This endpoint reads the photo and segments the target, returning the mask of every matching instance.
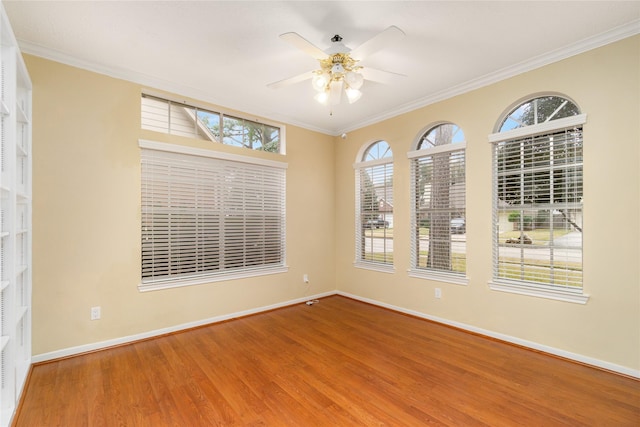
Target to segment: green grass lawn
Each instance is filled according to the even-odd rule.
[[[538,229],[534,230],[530,230],[522,232],[532,239],[532,245],[546,245],[550,241],[552,237],[549,229]],[[508,231],[500,234],[499,239],[500,243],[504,243],[508,239],[516,239],[520,237],[521,231]],[[569,230],[553,230],[553,239],[556,239],[565,235],[569,233]]]

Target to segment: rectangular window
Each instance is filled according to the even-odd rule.
[[[370,267],[377,265],[387,269],[393,265],[393,163],[389,162],[370,166],[362,166],[356,171],[357,177],[357,218],[356,235],[357,245],[356,264],[363,262]]]
[[[413,233],[411,275],[421,277],[446,280],[461,284],[466,284],[466,215],[465,148],[464,144],[450,144],[421,151],[426,153],[412,159],[413,207],[412,205]]]
[[[141,290],[147,290],[286,271],[285,260],[285,164],[277,162],[146,141],[141,141],[142,192],[142,279]]]
[[[545,133],[494,142],[494,275],[494,281],[498,284],[512,284],[556,291],[582,294],[583,170],[582,150],[583,146],[582,127],[571,127]]]
[[[283,135],[284,131],[282,127],[232,116],[217,112],[145,94],[142,94],[141,103],[141,125],[142,129],[210,141],[254,150],[278,153],[283,152]]]

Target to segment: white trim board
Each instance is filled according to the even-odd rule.
[[[21,39],[17,40],[20,50],[24,53],[105,75],[196,99],[213,104],[235,109],[250,115],[262,116],[268,119],[318,132],[335,136],[361,128],[459,95],[574,56],[636,35],[640,33],[640,18],[628,23],[561,48],[490,73],[403,105],[397,106],[385,113],[373,116],[335,132],[329,129],[318,128],[307,123],[299,123],[290,118],[254,110],[253,106],[243,105],[230,105],[222,99],[216,99],[215,95],[204,93],[200,90],[140,73],[133,72],[125,68],[111,67],[95,62],[82,60],[61,52]]]
[[[178,332],[194,328],[255,314],[306,302],[307,301],[335,295],[335,291],[327,292],[303,297],[274,304],[222,315],[200,320],[132,335],[89,344],[53,351],[32,356],[31,363],[35,364],[77,355],[130,343],[171,333]]]
[[[116,346],[210,324],[259,313],[333,295],[338,295],[420,318],[455,327],[464,330],[560,357],[640,379],[640,370],[636,370],[623,366],[548,346],[534,342],[453,321],[371,299],[340,291],[327,292],[295,299],[279,303],[205,319],[119,338],[73,347],[33,356],[31,362],[34,364],[72,356]]]
[[[636,370],[623,366],[604,361],[579,354],[566,351],[534,342],[503,334],[435,316],[381,302],[373,299],[365,298],[337,290],[337,294],[346,297],[420,318],[455,327],[460,329],[528,348],[596,367],[637,378],[640,378],[640,370]]]

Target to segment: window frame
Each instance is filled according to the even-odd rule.
[[[391,180],[391,185],[384,185],[385,191],[389,189],[393,200],[393,181],[394,171],[393,152],[389,143],[385,140],[379,139],[363,145],[359,151],[356,160],[354,164],[356,189],[355,194],[355,254],[354,267],[389,273],[395,272],[395,258],[391,249],[391,254],[392,262],[368,260],[363,258],[364,246],[366,240],[365,231],[363,224],[362,199],[362,173],[367,169],[384,167],[386,177],[386,168],[390,166],[391,170],[390,178]],[[364,160],[375,146],[380,143],[384,143],[389,147],[385,152],[391,153],[391,156],[385,157],[385,156],[369,160]],[[391,246],[393,246],[393,236],[391,236]],[[385,225],[383,229],[385,234],[387,229]],[[385,250],[387,244],[385,236]],[[382,221],[387,221],[385,216]]]
[[[156,278],[144,279],[142,268],[144,260],[142,253],[143,246],[141,241],[141,262],[140,281],[138,288],[140,292],[223,281],[288,272],[288,267],[286,261],[286,171],[287,167],[286,163],[266,159],[243,156],[235,154],[140,139],[139,146],[141,153],[141,168],[143,164],[143,150],[155,151],[172,154],[193,156],[199,159],[204,159],[242,164],[243,166],[252,165],[259,167],[266,167],[281,170],[283,175],[280,193],[281,200],[278,204],[280,208],[279,216],[280,230],[278,236],[281,246],[279,247],[280,261],[276,264],[263,264],[256,267],[230,269],[222,272],[218,269],[208,270],[204,272],[197,272],[179,277],[169,275]],[[145,238],[142,223],[145,213],[144,202],[141,198],[141,239]],[[141,169],[141,194],[144,193],[145,178]],[[217,206],[214,212],[219,212],[219,207]]]
[[[207,106],[197,102],[187,102],[178,98],[163,94],[157,94],[151,91],[146,90],[142,92],[140,97],[141,105],[140,111],[141,115],[141,129],[146,131],[157,132],[170,135],[174,135],[206,141],[243,149],[281,155],[286,155],[286,126],[282,124],[266,120],[251,118],[241,114],[226,112],[221,109],[216,111]],[[278,129],[279,133],[278,151],[274,151],[262,150],[224,142],[234,138],[224,135],[215,135],[199,120],[194,120],[193,135],[189,132],[184,133],[171,131],[171,125],[172,109],[177,106],[187,109],[193,109],[193,112],[186,111],[192,121],[199,111],[212,115],[217,115],[219,119],[219,127],[224,127],[225,120],[248,122],[267,127]],[[148,98],[160,102],[166,103],[170,111],[167,119],[167,123],[162,125],[167,127],[167,131],[161,130],[161,126],[149,126],[145,127],[143,115],[144,105],[143,98]],[[198,132],[203,134],[202,139],[194,135]]]
[[[496,126],[496,132],[488,136],[488,141],[491,145],[492,155],[492,250],[493,254],[492,265],[492,278],[488,283],[491,290],[499,291],[581,304],[586,304],[590,296],[585,292],[583,275],[580,287],[572,288],[546,284],[539,282],[502,278],[498,277],[498,250],[499,246],[498,233],[498,173],[496,161],[496,148],[498,143],[511,141],[515,142],[525,139],[579,127],[584,135],[584,125],[587,121],[587,115],[583,113],[557,119],[553,119],[540,123],[516,128],[500,132],[501,126],[514,111],[527,103],[544,96],[538,95],[519,102],[515,104],[516,108],[511,107],[500,119]],[[573,102],[569,97],[556,94],[545,95],[554,96]],[[582,261],[584,254],[584,243],[582,243],[581,256]],[[584,263],[581,261],[581,272],[584,273]],[[583,206],[580,212],[585,212]]]
[[[418,267],[418,255],[419,245],[418,236],[419,212],[416,199],[417,195],[418,178],[416,170],[419,165],[420,160],[442,153],[451,153],[463,151],[464,155],[465,177],[464,198],[465,226],[466,228],[466,176],[467,156],[466,149],[467,143],[464,137],[462,142],[459,142],[425,148],[418,148],[423,140],[433,131],[441,126],[450,125],[455,126],[464,135],[462,128],[453,122],[444,121],[431,124],[423,129],[418,135],[413,145],[414,149],[406,154],[410,162],[411,201],[411,239],[409,276],[412,277],[437,281],[459,285],[468,285],[467,268],[463,273],[459,273],[447,270],[432,268],[422,268]],[[467,256],[466,245],[467,241],[465,232],[465,261]]]

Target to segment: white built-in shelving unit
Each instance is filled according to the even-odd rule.
[[[31,290],[32,270],[31,247],[32,232],[31,223],[32,204],[31,189],[31,117],[32,85],[4,8],[0,3],[0,202],[0,340],[1,350],[0,369],[0,427],[9,426],[12,420],[31,365]]]

